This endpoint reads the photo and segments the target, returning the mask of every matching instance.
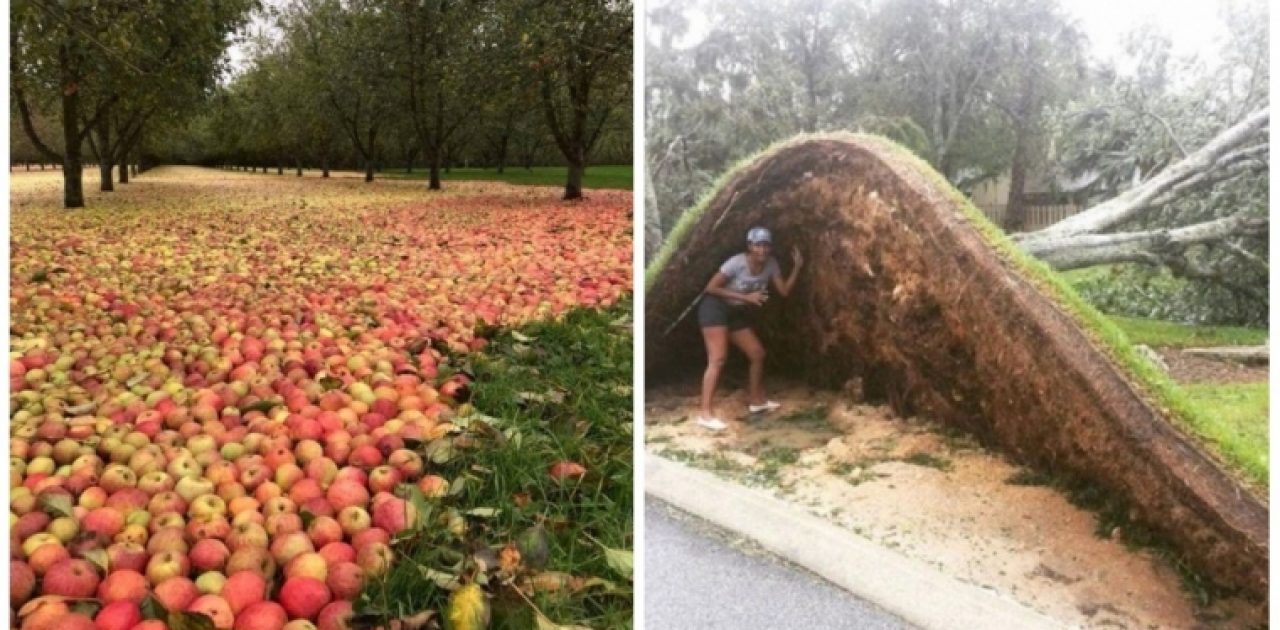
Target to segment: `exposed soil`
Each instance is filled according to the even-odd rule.
[[[1180,550],[1201,573],[1263,601],[1268,593],[1268,511],[1263,493],[1235,478],[1182,432],[1076,320],[1042,290],[1039,282],[1005,259],[969,221],[954,197],[907,157],[879,141],[862,136],[838,135],[802,138],[782,146],[740,169],[712,196],[704,212],[680,240],[646,294],[646,371],[655,376],[670,366],[702,362],[702,348],[694,316],[684,316],[720,263],[742,248],[742,237],[753,224],[772,228],[777,252],[799,246],[808,262],[791,296],[765,308],[757,322],[763,337],[789,340],[770,347],[771,368],[816,386],[835,388],[856,380],[870,401],[882,402],[904,417],[920,415],[975,436],[985,445],[1039,471],[1086,480],[1132,506],[1134,514]]]
[[[849,392],[817,391],[796,385],[773,389],[769,396],[783,403],[783,409],[766,417],[747,416],[743,391],[719,399],[718,411],[732,426],[722,434],[711,434],[690,422],[697,405],[695,385],[674,385],[649,390],[646,400],[646,435],[649,451],[718,471],[745,483],[778,489],[778,495],[859,535],[926,562],[962,580],[997,591],[1075,628],[1239,628],[1265,625],[1265,607],[1241,599],[1219,600],[1208,607],[1199,607],[1170,564],[1147,551],[1128,549],[1120,540],[1098,535],[1096,515],[1071,505],[1063,493],[1050,487],[1010,483],[1011,479],[1035,480],[1007,459],[922,421],[898,418],[888,407],[853,403]]]
[[[1249,365],[1232,361],[1217,360],[1185,354],[1178,348],[1155,348],[1167,366],[1170,376],[1179,383],[1241,383],[1266,382],[1269,378],[1269,369],[1267,365]]]

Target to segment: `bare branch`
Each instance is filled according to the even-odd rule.
[[[1121,262],[1139,262],[1150,264],[1161,257],[1184,250],[1192,245],[1219,241],[1245,235],[1265,234],[1269,226],[1269,219],[1242,211],[1232,216],[1174,229],[1163,229],[1102,235],[1086,234],[1037,240],[1022,244],[1027,252],[1059,270],[1063,270]]]

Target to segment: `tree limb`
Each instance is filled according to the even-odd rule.
[[[1059,270],[1065,270],[1097,265],[1124,262],[1138,262],[1146,264],[1158,264],[1161,258],[1172,252],[1179,252],[1192,245],[1220,241],[1238,236],[1264,234],[1268,231],[1269,219],[1253,214],[1242,212],[1232,216],[1173,229],[1163,229],[1102,235],[1086,234],[1043,239],[1022,244],[1025,251]]]
[[[1269,110],[1264,108],[1251,114],[1239,123],[1224,131],[1188,156],[1166,168],[1147,181],[1111,199],[1039,231],[1021,235],[1014,239],[1029,248],[1034,242],[1101,232],[1131,219],[1152,207],[1181,185],[1185,191],[1187,185],[1200,185],[1213,172],[1238,163],[1246,157],[1256,156],[1253,146],[1242,151],[1240,147],[1264,132],[1269,124]]]

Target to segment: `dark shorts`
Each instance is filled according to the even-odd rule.
[[[754,309],[748,306],[735,307],[730,305],[722,299],[716,296],[707,294],[702,297],[698,309],[698,320],[700,327],[708,327],[727,326],[731,332],[752,327]]]

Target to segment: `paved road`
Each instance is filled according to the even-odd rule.
[[[907,623],[804,570],[791,565],[718,528],[649,497],[646,502],[645,627],[652,630],[737,629],[794,629],[909,630]]]

